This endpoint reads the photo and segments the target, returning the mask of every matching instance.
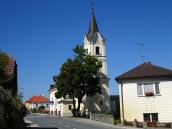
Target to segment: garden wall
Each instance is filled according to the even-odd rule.
[[[92,114],[91,112],[90,117],[90,119],[103,122],[114,124],[114,117],[110,115],[102,114]]]

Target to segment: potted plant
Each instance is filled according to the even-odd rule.
[[[154,93],[152,92],[147,92],[146,91],[145,96],[154,96]]]

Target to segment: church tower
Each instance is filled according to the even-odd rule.
[[[99,59],[102,63],[102,68],[100,69],[102,74],[101,81],[100,79],[101,94],[98,94],[91,98],[89,98],[89,104],[88,104],[90,112],[98,112],[103,113],[109,111],[110,111],[110,105],[109,88],[109,83],[107,63],[106,50],[106,41],[105,39],[100,32],[98,26],[94,12],[94,6],[92,3],[92,15],[91,19],[88,33],[85,35],[84,40],[84,47],[87,51],[88,54],[93,55]]]

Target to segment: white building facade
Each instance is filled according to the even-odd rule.
[[[65,116],[72,116],[72,111],[71,111],[73,107],[72,102],[72,100],[71,99],[67,99],[66,97],[66,99],[62,98],[58,99],[55,97],[55,92],[56,94],[57,90],[56,86],[51,86],[49,91],[50,97],[50,114],[54,115],[58,115],[62,117]]]
[[[172,118],[172,70],[170,70],[154,65],[149,62],[140,65],[137,67],[123,74],[116,78],[116,79],[119,84],[120,106],[121,120],[132,121],[136,120],[141,122],[145,121],[146,122],[171,122]]]

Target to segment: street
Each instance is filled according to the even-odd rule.
[[[114,126],[114,125],[106,123],[99,122],[88,119],[82,118],[74,118],[70,117],[66,118],[61,118],[56,116],[46,115],[35,114],[31,114],[26,117],[26,119],[31,121],[38,125],[40,127],[28,127],[28,129],[59,129],[119,129]]]

